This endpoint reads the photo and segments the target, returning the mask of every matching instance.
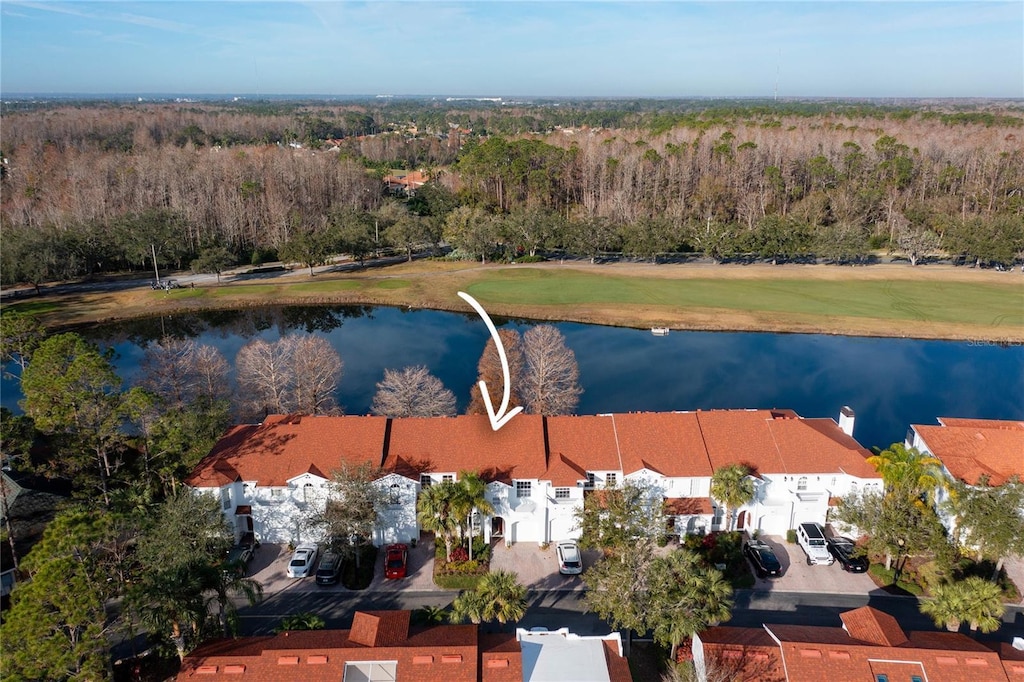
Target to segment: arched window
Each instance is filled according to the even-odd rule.
[[[309,503],[314,495],[314,487],[312,483],[308,482],[304,484],[302,489],[303,493],[303,501]]]
[[[401,492],[401,486],[397,483],[395,483],[390,485],[389,492],[389,504],[393,506],[398,506],[401,502],[400,496]]]
[[[807,488],[807,484],[808,480],[806,476],[802,476],[798,478],[797,485],[797,491],[805,491]]]

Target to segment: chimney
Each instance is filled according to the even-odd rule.
[[[838,423],[839,428],[848,436],[853,437],[853,434],[855,422],[855,414],[852,408],[848,406],[843,406],[840,411]]]

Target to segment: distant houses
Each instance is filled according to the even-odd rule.
[[[384,473],[376,483],[386,491],[387,507],[379,516],[373,544],[412,540],[420,535],[415,513],[417,496],[422,487],[457,478],[465,470],[483,477],[495,514],[480,520],[485,540],[546,543],[579,537],[575,516],[587,494],[637,481],[663,498],[671,533],[688,534],[735,528],[780,535],[804,521],[826,522],[830,501],[856,490],[882,486],[881,476],[865,460],[871,454],[853,439],[853,412],[848,410],[839,420],[802,418],[791,410],[726,410],[547,417],[521,414],[499,431],[493,431],[486,416],[390,419],[370,416],[270,416],[261,424],[236,426],[228,432],[185,481],[192,488],[217,496],[238,537],[252,530],[261,541],[282,543],[319,539],[305,521],[329,498],[331,474],[344,462],[380,467]],[[710,496],[710,479],[717,468],[738,463],[749,467],[755,490],[754,500],[725,516],[725,508]]]

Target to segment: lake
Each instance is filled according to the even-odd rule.
[[[857,414],[855,436],[865,447],[902,441],[910,423],[933,424],[938,416],[1024,420],[1024,345],[1001,346],[987,342],[958,342],[795,334],[675,332],[660,338],[647,331],[571,323],[556,324],[577,356],[583,390],[578,413],[687,410],[721,408],[790,408],[807,417],[837,417],[842,405],[850,405]],[[147,343],[166,334],[191,337],[219,348],[231,363],[240,348],[254,336],[273,341],[283,334],[312,333],[325,336],[343,357],[344,369],[337,398],[348,414],[366,413],[385,369],[423,363],[455,393],[461,411],[469,402],[469,389],[476,380],[476,364],[490,334],[476,314],[361,306],[278,307],[176,315],[81,329],[79,333],[116,352],[117,371],[131,384]],[[20,397],[16,381],[2,381],[2,405],[15,410]],[[525,331],[533,322],[495,318],[495,324]]]

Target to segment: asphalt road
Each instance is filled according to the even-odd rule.
[[[870,605],[894,616],[906,630],[936,630],[935,624],[918,610],[917,599],[887,595],[881,592],[869,594],[814,594],[803,592],[790,592],[741,590],[736,593],[736,605],[729,626],[760,627],[766,623],[837,627],[841,625],[839,613],[866,605]],[[355,610],[415,609],[428,605],[447,606],[458,592],[364,592],[359,594],[309,590],[285,590],[269,596],[260,605],[239,607],[241,635],[270,634],[285,615],[312,611],[324,618],[327,628],[348,628]],[[610,627],[595,615],[587,612],[582,591],[545,591],[530,593],[527,614],[517,625],[525,628],[543,626],[552,629],[564,626],[579,634],[601,634],[609,632]],[[979,635],[979,639],[1008,641],[1014,636],[1024,636],[1024,606],[1008,607],[1003,627],[993,635]],[[515,626],[509,625],[503,629],[510,630]]]

